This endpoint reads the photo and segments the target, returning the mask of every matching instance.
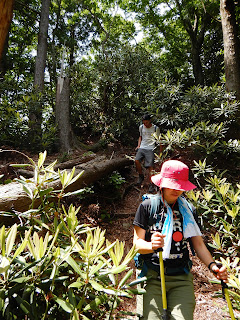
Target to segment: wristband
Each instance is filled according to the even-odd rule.
[[[215,264],[217,263],[213,261],[209,263],[208,268],[211,272],[212,271],[211,266],[213,264],[217,265]]]

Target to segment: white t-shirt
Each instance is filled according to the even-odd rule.
[[[155,142],[156,142],[153,136],[152,135],[156,132],[157,135],[161,134],[160,133],[159,127],[153,124],[152,125],[150,128],[148,128],[144,125],[143,124],[139,126],[140,137],[141,135],[142,139],[142,142],[141,140],[140,148],[144,149],[153,150],[155,146]]]

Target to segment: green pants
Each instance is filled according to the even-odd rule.
[[[167,303],[168,315],[170,320],[193,320],[193,314],[195,306],[195,299],[193,281],[193,276],[190,272],[189,274],[180,275],[176,276],[165,276],[166,289],[167,295]],[[156,271],[149,269],[147,275],[149,278],[144,284],[143,286],[146,291],[146,293],[137,297],[137,312],[141,319],[147,320],[159,320],[163,318],[161,317],[162,311],[162,303],[161,286],[161,282]]]

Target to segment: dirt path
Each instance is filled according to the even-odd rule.
[[[193,266],[192,271],[194,275],[194,282],[196,302],[196,306],[194,314],[194,320],[227,320],[232,318],[229,315],[227,307],[227,303],[222,299],[221,295],[218,297],[216,297],[216,292],[221,293],[221,286],[219,285],[213,284],[209,281],[214,278],[210,271],[200,262],[198,258],[192,257],[193,262]],[[133,229],[132,224],[133,218],[132,216],[126,217],[122,217],[117,218],[108,225],[102,226],[102,227],[106,228],[106,235],[109,240],[113,241],[116,239],[120,239],[121,241],[125,241],[126,247],[126,251],[131,247],[132,243],[132,239]],[[124,299],[123,309],[126,311],[136,312],[136,298],[132,299]],[[240,313],[236,313],[236,319],[240,319]],[[134,317],[125,317],[125,319],[137,319]],[[133,261],[130,267],[135,268]]]
[[[87,223],[97,223],[103,230],[106,229],[106,237],[112,242],[118,239],[125,242],[126,253],[132,245],[133,229],[132,224],[135,212],[142,199],[142,195],[147,192],[147,185],[141,188],[134,187],[134,183],[136,182],[137,178],[134,168],[132,168],[127,180],[128,187],[122,198],[122,200],[103,208],[109,213],[110,219],[105,222],[99,221],[89,214]],[[193,267],[192,271],[194,275],[194,282],[196,301],[196,306],[194,314],[194,320],[226,320],[231,319],[229,315],[226,302],[220,297],[215,297],[216,292],[220,292],[220,286],[210,282],[210,279],[215,279],[209,271],[196,257],[193,257]],[[136,311],[136,300],[135,299],[125,299],[123,305],[123,310],[134,312]],[[236,319],[240,319],[240,312],[235,312]],[[96,208],[98,214],[98,205],[93,204],[92,209]],[[4,165],[6,164],[6,160],[4,159],[0,162]],[[135,268],[132,260],[130,267]],[[51,157],[55,160],[58,157],[55,155]],[[129,317],[126,319],[134,319],[134,317]],[[15,161],[16,163],[20,161]]]
[[[221,285],[213,284],[209,281],[216,279],[207,268],[197,257],[192,257],[193,263],[192,271],[194,275],[194,282],[196,302],[196,306],[194,314],[194,320],[226,320],[231,319],[228,310],[226,301],[222,300],[221,289]],[[132,246],[133,227],[132,224],[135,212],[142,199],[142,195],[147,192],[147,186],[140,188],[132,187],[121,202],[115,206],[114,211],[115,218],[111,222],[106,224],[103,227],[107,230],[106,234],[109,240],[113,241],[117,238],[126,242],[126,249]],[[125,299],[123,309],[133,312],[136,312],[136,300],[135,299]],[[236,319],[240,319],[240,313],[235,312]],[[133,317],[126,317],[126,319],[136,319]],[[135,269],[134,263],[130,266]]]

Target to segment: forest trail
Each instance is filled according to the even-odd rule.
[[[226,320],[231,319],[228,310],[226,301],[223,300],[221,292],[221,285],[212,283],[209,281],[216,279],[204,264],[196,257],[192,257],[193,265],[192,272],[194,276],[194,284],[196,301],[196,305],[194,315],[194,320]],[[110,223],[102,225],[101,227],[106,229],[106,237],[111,241],[118,239],[126,242],[126,248],[130,248],[132,244],[133,234],[133,221],[135,212],[139,204],[142,200],[142,195],[147,192],[147,186],[140,189],[134,187],[129,191],[121,202],[116,205],[115,217]],[[123,309],[126,311],[136,312],[136,298],[132,299],[125,299]],[[235,314],[236,319],[240,319],[240,314],[239,312]],[[136,319],[136,317],[124,317],[127,319]],[[134,262],[132,262],[131,267],[135,269]]]
[[[148,192],[148,186],[146,183],[141,187],[136,186],[137,174],[133,165],[128,168],[126,176],[126,182],[123,187],[122,194],[115,202],[111,202],[103,201],[100,205],[100,209],[107,213],[107,219],[102,219],[98,216],[99,212],[98,200],[104,200],[104,195],[101,189],[99,194],[95,194],[95,201],[90,198],[90,205],[86,206],[80,202],[74,204],[81,207],[79,218],[80,223],[89,223],[95,226],[99,226],[102,230],[106,230],[106,238],[113,242],[117,239],[125,242],[126,253],[132,245],[133,235],[133,221],[136,210],[142,199],[142,195]],[[196,306],[194,314],[194,320],[226,320],[231,319],[228,311],[227,304],[222,298],[220,285],[211,283],[215,278],[207,268],[201,263],[197,257],[192,257],[193,265],[192,272],[194,276],[194,282],[196,301]],[[125,311],[136,312],[136,296],[132,299],[124,299],[121,309]],[[127,155],[133,155],[132,150],[121,149],[118,153],[111,152],[110,155],[116,157]],[[1,159],[0,163],[4,168],[8,168],[8,162],[13,163],[21,163],[15,159],[7,159]],[[60,156],[56,154],[47,158],[49,162],[53,161]],[[240,319],[240,312],[235,312],[236,319]],[[136,319],[136,317],[127,316],[123,319]],[[133,260],[129,266],[135,269]],[[77,152],[72,158],[80,156]],[[38,156],[34,155],[35,161]],[[11,171],[10,178],[13,178]],[[135,276],[132,277],[133,281]],[[205,239],[207,243],[207,237]]]
[[[192,270],[194,277],[194,284],[196,301],[196,305],[194,313],[194,320],[226,320],[231,319],[228,309],[226,301],[222,299],[221,285],[211,283],[211,281],[216,279],[204,264],[196,257],[192,256],[193,265]],[[125,195],[123,199],[114,206],[114,219],[110,223],[106,223],[100,227],[107,229],[106,230],[106,237],[111,241],[118,239],[126,242],[126,248],[131,248],[133,237],[133,221],[136,210],[142,199],[142,195],[148,192],[148,185],[146,184],[141,187],[134,186],[134,181],[137,182],[137,175],[133,166],[129,175],[128,184],[132,185],[132,186]],[[123,310],[126,311],[136,312],[136,298],[131,299],[125,299],[124,302]],[[235,315],[236,319],[240,319],[240,312],[236,312]],[[138,319],[135,317],[126,317],[123,319]],[[131,267],[135,269],[134,262],[132,262]],[[207,244],[207,237],[204,238]]]

